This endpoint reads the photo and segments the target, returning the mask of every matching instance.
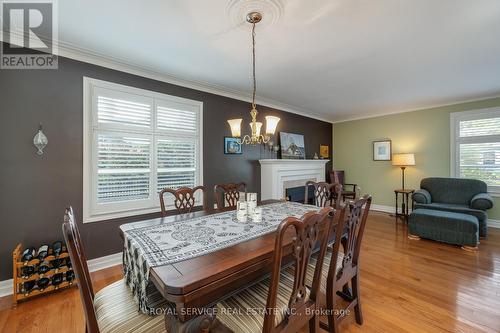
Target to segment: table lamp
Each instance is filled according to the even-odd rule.
[[[415,164],[415,158],[413,153],[404,153],[400,154],[394,154],[392,160],[392,165],[401,167],[402,173],[402,189],[404,189],[405,185],[405,178],[404,180],[405,172],[405,168],[408,166],[414,166]]]

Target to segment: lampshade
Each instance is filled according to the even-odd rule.
[[[242,120],[241,118],[239,119],[233,119],[227,120],[231,129],[232,136],[235,137],[240,137],[241,135],[241,124]]]
[[[255,124],[256,126],[255,130],[255,134],[256,136],[260,136],[261,128],[262,126],[262,122],[256,122]],[[253,126],[252,128],[253,123],[249,123],[252,133],[254,133]]]
[[[280,118],[279,117],[271,116],[267,116],[265,117],[266,121],[266,134],[269,135],[274,135],[276,130],[277,125],[280,120]]]
[[[392,165],[397,166],[411,166],[415,165],[415,158],[413,153],[406,153],[404,154],[394,154],[392,160]]]

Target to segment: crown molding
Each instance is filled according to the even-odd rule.
[[[394,111],[382,112],[374,114],[363,116],[349,118],[335,121],[334,119],[331,124],[335,124],[352,121],[361,120],[399,114],[413,112],[422,111],[431,109],[435,108],[452,106],[457,105],[468,103],[484,101],[489,99],[500,98],[500,92],[479,98],[474,98],[461,100],[445,103],[431,104],[424,106],[416,108],[399,111]]]
[[[88,49],[79,47],[71,43],[58,41],[54,44],[57,55],[66,58],[127,73],[195,90],[213,94],[251,103],[252,99],[249,93],[223,86],[201,81],[186,79],[169,74],[160,72],[148,66],[136,64],[127,60],[115,57],[111,57]],[[486,100],[496,98],[500,98],[500,92],[487,96],[426,105],[421,107],[403,110],[381,112],[373,114],[357,116],[339,120],[335,120],[333,116],[329,117],[318,115],[313,111],[296,107],[292,105],[271,99],[261,97],[256,99],[257,104],[283,111],[330,123],[335,124],[352,121],[426,110],[430,109]],[[15,35],[24,36],[24,33],[15,30]],[[0,42],[3,42],[3,36],[2,29],[0,29]]]
[[[183,87],[247,102],[251,102],[251,95],[245,92],[201,81],[189,80],[174,76],[169,74],[161,73],[147,66],[140,66],[122,59],[110,57],[99,53],[84,49],[65,43],[58,43],[59,56],[115,70]],[[308,110],[303,110],[288,104],[271,99],[261,98],[256,99],[257,104],[276,109],[327,122],[332,123],[331,119],[324,118]]]
[[[121,58],[113,57],[75,45],[71,43],[58,41],[53,43],[56,51],[56,55],[62,57],[131,74],[187,88],[217,95],[247,102],[252,102],[251,94],[231,88],[202,81],[184,79],[167,73],[160,72],[148,66],[137,64]],[[322,121],[332,123],[332,119],[327,118],[316,114],[309,110],[299,108],[289,104],[266,98],[257,98],[256,103],[260,105]],[[18,30],[11,32],[19,37],[24,36],[24,32]],[[0,42],[3,42],[3,36],[2,29],[0,29]],[[47,40],[42,35],[41,40]]]

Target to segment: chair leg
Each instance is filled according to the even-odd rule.
[[[336,295],[335,294],[327,293],[326,297],[327,303],[328,314],[327,315],[328,323],[328,327],[324,327],[322,324],[322,328],[326,330],[331,333],[339,333],[340,331],[338,325],[339,325],[339,321],[338,317],[335,313],[335,307],[336,303],[335,300]]]
[[[309,332],[312,333],[319,333],[320,331],[319,317],[320,316],[316,315],[314,317],[310,319],[309,324]]]
[[[356,301],[357,302],[354,308],[355,313],[355,317],[357,324],[362,325],[363,323],[363,318],[362,314],[360,298],[359,291],[359,274],[357,274],[353,277],[352,281],[353,297]]]
[[[329,313],[328,316],[328,332],[333,333],[340,333],[339,324],[339,320],[336,314],[334,313]]]

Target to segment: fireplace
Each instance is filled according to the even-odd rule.
[[[305,203],[305,185],[302,186],[294,187],[287,188],[285,191],[285,195],[287,200],[294,202]],[[308,199],[306,203],[313,203],[314,201],[314,186],[309,185],[308,190]]]
[[[261,196],[262,200],[275,199],[284,199],[287,195],[287,189],[301,188],[304,193],[304,187],[307,181],[314,181],[316,182],[325,181],[325,164],[330,160],[294,160],[272,159],[259,160],[261,167]],[[299,189],[291,191],[299,194]],[[304,194],[301,197],[296,200],[303,200]],[[295,193],[293,198],[296,198]]]

